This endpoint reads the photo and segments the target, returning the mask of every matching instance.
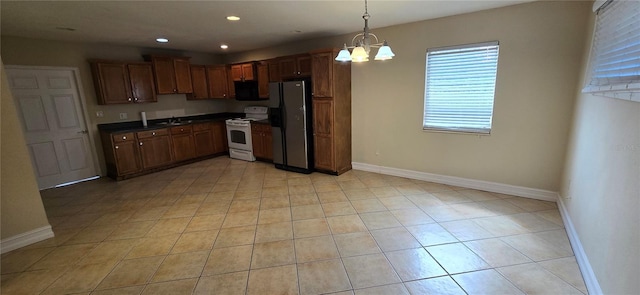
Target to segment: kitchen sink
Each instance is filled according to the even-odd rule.
[[[156,125],[165,126],[177,126],[181,125],[190,124],[194,121],[190,120],[186,120],[188,121],[174,121],[162,122],[156,123]]]

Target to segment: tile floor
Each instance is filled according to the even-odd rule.
[[[42,192],[44,204],[56,237],[1,255],[1,294],[12,294],[367,294],[587,294],[586,289],[555,203],[547,202],[359,171],[351,171],[337,177],[317,173],[306,175],[277,170],[265,163],[251,163],[221,157],[120,182],[103,179]]]

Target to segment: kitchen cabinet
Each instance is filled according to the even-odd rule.
[[[228,93],[228,97],[233,99],[234,97],[235,99],[235,86],[233,78],[231,74],[231,67],[229,64],[226,68],[227,72]]]
[[[231,70],[231,77],[233,81],[251,81],[256,79],[254,63],[245,63],[241,64],[237,64],[231,65],[230,72]]]
[[[213,133],[211,123],[199,123],[193,125],[193,135],[195,146],[195,157],[201,157],[211,155],[215,153],[215,150],[213,138]]]
[[[268,66],[268,74],[269,82],[281,82],[281,79],[279,69],[279,63],[277,59],[270,59],[272,60],[267,60],[266,62]]]
[[[208,89],[210,98],[225,99],[230,97],[229,94],[228,82],[227,73],[227,69],[225,65],[215,65],[213,66],[206,66]]]
[[[311,76],[311,56],[307,54],[301,54],[299,55],[289,56],[280,58],[278,63],[279,67],[280,78],[283,80],[306,77]]]
[[[163,94],[192,93],[193,91],[191,78],[189,57],[177,57],[155,56],[151,56],[150,58],[153,65],[157,90],[157,94]]]
[[[270,84],[269,75],[269,65],[266,63],[261,63],[257,65],[257,70],[258,92],[258,97],[262,99],[268,99],[269,97],[269,82]]]
[[[226,126],[224,121],[219,121],[211,123],[213,137],[214,153],[219,153],[228,152],[228,146]]]
[[[190,65],[191,78],[192,82],[193,93],[187,95],[187,100],[198,100],[210,98],[209,93],[208,84],[206,72],[206,67],[203,65]]]
[[[136,134],[138,141],[139,152],[143,169],[148,169],[155,168],[171,164],[173,161],[170,138],[168,129],[156,129],[158,130],[153,130],[138,132]]]
[[[127,175],[134,174],[140,171],[141,169],[137,143],[134,133],[111,134],[105,132],[101,132],[101,138],[105,157],[105,161],[107,168],[107,172],[108,176],[118,179],[122,178]]]
[[[191,125],[185,125],[183,126],[176,126],[170,128],[172,148],[174,157],[174,161],[178,162],[195,158],[196,154],[194,139]]]
[[[336,62],[333,57],[339,52],[336,48],[311,52],[312,63],[313,111],[314,145],[315,168],[320,171],[339,175],[351,169],[352,154],[351,135],[351,63]]]
[[[151,102],[157,102],[153,77],[152,65],[148,63],[128,63],[117,61],[92,61],[91,66],[95,89],[99,104],[103,105],[110,104],[142,103]]]
[[[252,143],[254,156],[259,159],[273,161],[273,147],[272,132],[270,124],[252,123],[251,128]]]

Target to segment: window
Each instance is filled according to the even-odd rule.
[[[457,46],[428,49],[426,59],[426,73],[423,130],[430,130],[460,132],[482,133],[489,134],[491,129],[499,47],[498,41],[485,43]]]
[[[640,4],[636,1],[596,1],[594,8],[597,12],[596,24],[591,52],[589,77],[583,92],[612,97],[632,100],[640,102]]]

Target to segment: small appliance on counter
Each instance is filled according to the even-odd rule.
[[[312,122],[311,83],[307,80],[293,81],[273,83],[269,83],[269,116],[272,129],[273,143],[273,160],[275,167],[280,169],[304,173],[311,173],[314,169],[313,164],[314,162]]]
[[[256,161],[255,157],[253,153],[253,148],[251,134],[251,121],[268,119],[268,112],[269,108],[265,106],[248,106],[244,108],[245,116],[244,118],[240,118],[228,119],[225,121],[226,125],[229,150],[229,154],[231,158],[249,161]]]

